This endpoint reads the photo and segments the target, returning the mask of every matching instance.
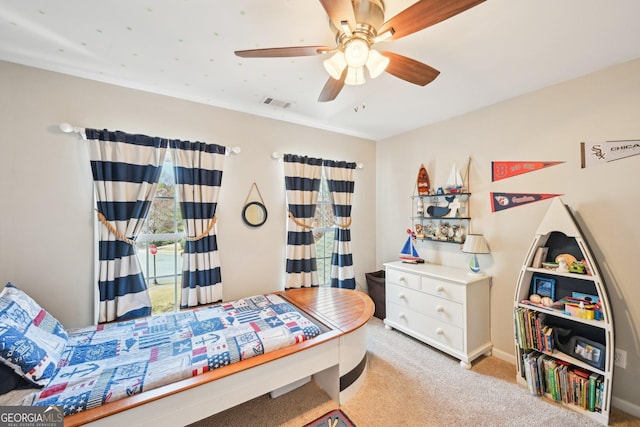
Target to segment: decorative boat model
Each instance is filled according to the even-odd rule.
[[[451,193],[457,193],[461,192],[464,184],[459,170],[456,164],[454,164],[451,171],[447,181],[445,187],[446,192]]]
[[[417,183],[418,195],[428,195],[430,191],[430,182],[428,174],[424,164],[421,164],[418,175],[417,179]]]
[[[408,237],[403,247],[400,252],[399,258],[404,262],[417,263],[423,263],[424,261],[419,255],[415,248],[414,243],[415,235],[411,229],[407,229]]]

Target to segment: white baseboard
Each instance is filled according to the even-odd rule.
[[[510,363],[514,365],[514,367],[516,363],[516,359],[514,354],[512,353],[505,352],[494,347],[492,350],[492,355],[496,357],[497,358]]]
[[[636,417],[640,418],[640,406],[634,404],[623,399],[612,396],[612,406],[625,412]]]

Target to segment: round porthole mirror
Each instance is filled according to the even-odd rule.
[[[263,203],[254,201],[246,204],[243,209],[242,213],[242,217],[245,224],[252,227],[258,227],[262,225],[266,222],[267,218],[267,212],[266,208]]]

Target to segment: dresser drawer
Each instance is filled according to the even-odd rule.
[[[444,322],[432,321],[425,325],[424,334],[431,339],[441,344],[457,351],[464,352],[464,335],[462,329]]]
[[[390,320],[401,327],[424,335],[425,325],[431,320],[425,315],[414,311],[406,307],[387,301],[386,312],[386,320]]]
[[[463,312],[462,305],[456,302],[426,294],[422,292],[406,288],[405,287],[392,284],[387,284],[386,289],[386,298],[387,302],[393,303],[406,310],[411,310],[435,319],[447,322],[459,326],[463,326]]]
[[[420,336],[428,338],[432,341],[447,347],[456,351],[464,351],[464,339],[463,332],[461,328],[442,321],[439,321],[405,307],[392,303],[387,302],[386,318],[392,322],[398,327],[406,330],[413,331]]]
[[[421,279],[421,290],[426,293],[462,303],[465,301],[466,289],[464,285],[423,276]]]
[[[413,289],[419,290],[421,286],[420,280],[420,276],[417,274],[409,273],[393,269],[387,269],[386,274],[386,282],[407,287]]]
[[[457,302],[429,295],[425,295],[426,299],[426,303],[421,311],[428,316],[439,321],[444,321],[459,327],[463,327],[464,312],[462,304]]]
[[[387,302],[394,303],[402,307],[410,309],[419,312],[423,311],[428,302],[428,296],[420,291],[401,286],[391,283],[387,283],[386,288],[386,298]]]

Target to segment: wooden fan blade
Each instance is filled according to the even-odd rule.
[[[256,49],[235,51],[234,53],[239,57],[252,58],[281,57],[311,56],[328,52],[333,49],[326,46],[299,46],[297,47],[288,47],[272,48]]]
[[[341,21],[347,21],[350,29],[356,29],[356,21],[351,0],[319,0],[328,15],[331,22],[336,28],[341,29]]]
[[[420,0],[396,15],[382,25],[377,34],[382,34],[393,29],[393,34],[389,39],[394,40],[414,33],[438,23],[467,10],[485,1],[486,0]]]
[[[384,56],[390,59],[390,61],[385,71],[401,79],[417,85],[424,86],[434,80],[440,73],[439,71],[425,64],[410,58],[391,52],[379,52]]]
[[[346,66],[339,81],[331,77],[328,80],[322,90],[321,94],[319,95],[318,102],[326,102],[334,100],[340,92],[344,86],[344,82],[346,77],[347,71]]]

